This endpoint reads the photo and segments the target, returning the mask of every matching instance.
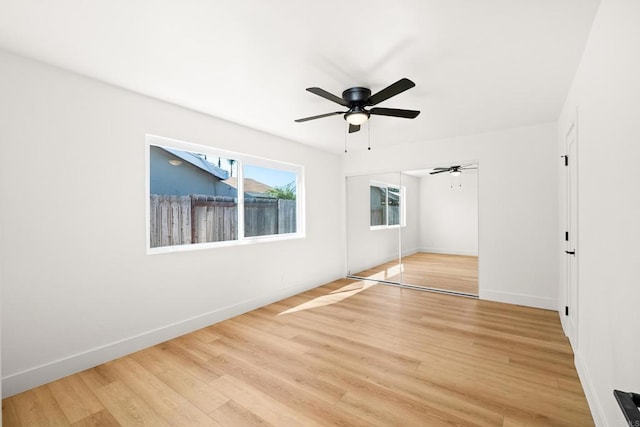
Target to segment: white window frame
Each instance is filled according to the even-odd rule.
[[[145,191],[146,199],[146,246],[147,254],[154,254],[176,252],[243,245],[305,238],[305,215],[304,166],[274,160],[182,141],[155,135],[145,134],[146,187]],[[150,226],[150,153],[151,146],[157,146],[198,153],[235,160],[238,198],[237,239],[217,242],[196,243],[180,245],[156,247],[151,248]],[[244,164],[290,172],[296,174],[296,232],[271,235],[244,237],[244,179],[243,168]]]
[[[373,180],[369,184],[369,194],[372,186],[385,189],[385,196],[386,224],[378,225],[370,225],[370,230],[381,230],[406,227],[406,187],[404,186]],[[388,188],[393,188],[399,190],[400,204],[400,223],[389,225],[389,217]],[[371,224],[371,212],[370,208],[371,204],[371,200],[369,195],[369,224]]]

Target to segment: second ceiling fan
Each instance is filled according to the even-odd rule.
[[[455,165],[447,167],[437,167],[433,169],[434,170],[428,173],[431,175],[438,174],[442,173],[447,172],[454,176],[459,176],[463,170],[468,170],[477,169],[477,165],[470,164],[468,165]]]
[[[298,119],[294,122],[303,122],[335,115],[344,115],[344,119],[349,123],[349,133],[360,131],[360,125],[364,123],[369,119],[370,115],[379,115],[413,119],[419,115],[421,111],[413,110],[374,107],[367,110],[366,107],[374,106],[415,86],[413,82],[407,78],[403,78],[382,90],[372,95],[370,89],[363,87],[353,87],[348,89],[343,92],[341,97],[332,94],[320,88],[316,87],[308,88],[305,90],[348,108],[348,111],[339,111]]]

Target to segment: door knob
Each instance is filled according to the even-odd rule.
[[[575,255],[575,250],[569,251],[565,250],[565,253],[571,255]]]

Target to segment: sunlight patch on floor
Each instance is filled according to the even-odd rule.
[[[329,305],[337,303],[357,294],[377,284],[379,280],[384,280],[395,275],[400,274],[403,270],[403,265],[399,264],[368,276],[366,280],[356,281],[341,288],[333,291],[326,295],[314,299],[282,312],[277,315],[287,314]]]
[[[314,299],[282,312],[277,315],[287,314],[329,305],[337,303],[357,294],[373,286],[378,284],[378,282],[374,280],[366,280],[362,281],[357,281],[345,286],[326,295]]]

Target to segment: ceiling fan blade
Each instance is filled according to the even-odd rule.
[[[459,170],[475,170],[479,168],[477,167],[463,167],[459,168]]]
[[[357,125],[349,124],[349,133],[359,132],[361,126],[359,125]]]
[[[415,110],[411,110],[388,108],[380,108],[376,107],[369,110],[369,114],[388,116],[405,118],[412,119],[416,117],[420,114],[420,111]]]
[[[410,80],[406,78],[403,78],[384,89],[369,97],[368,105],[375,105],[383,101],[401,93],[415,86],[415,83]]]
[[[451,168],[447,167],[435,167],[437,168],[433,168],[433,170],[448,170]]]
[[[310,87],[312,88],[307,88],[306,90],[312,93],[346,107],[349,107],[349,105],[345,100],[322,89],[317,87]]]
[[[446,172],[450,172],[449,171],[448,167],[447,169],[439,170],[430,172],[430,175],[442,173]]]
[[[341,114],[345,114],[345,112],[330,112],[332,113],[328,113],[320,115],[297,119],[294,121],[299,123],[304,122],[312,120],[326,117]]]

